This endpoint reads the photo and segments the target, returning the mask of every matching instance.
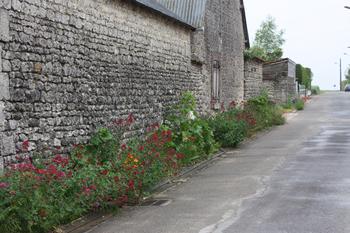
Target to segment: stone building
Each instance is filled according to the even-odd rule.
[[[203,77],[205,84],[202,91],[203,95],[201,98],[204,109],[211,104],[211,108],[218,109],[223,102],[227,106],[232,100],[239,101],[243,100],[244,96],[244,58],[243,56],[245,47],[249,47],[249,41],[243,0],[156,0],[197,29],[192,33],[192,73]]]
[[[264,61],[258,58],[247,58],[245,59],[244,70],[244,100],[248,100],[255,97],[259,96],[262,92],[264,88],[263,83],[263,67]]]
[[[283,103],[289,100],[288,99],[296,97],[297,92],[296,73],[296,63],[289,59],[285,58],[277,61],[264,64],[263,69],[263,85],[266,90],[273,101],[277,103]]]
[[[162,115],[167,107],[177,103],[180,94],[187,90],[192,91],[197,96],[201,112],[209,111],[211,98],[215,95],[219,103],[243,98],[243,51],[247,32],[244,22],[244,10],[242,1],[219,0],[197,1],[205,4],[199,21],[192,21],[185,19],[175,11],[171,10],[158,0],[83,0],[11,0],[0,0],[0,167],[4,158],[8,159],[19,150],[23,141],[29,140],[29,151],[42,151],[49,147],[60,147],[65,151],[72,144],[84,142],[98,126],[104,126],[116,118],[124,117],[133,112],[136,119],[135,133],[141,132],[148,125],[162,120]],[[212,82],[213,76],[219,90],[214,93]]]

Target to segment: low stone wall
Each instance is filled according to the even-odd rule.
[[[263,90],[263,61],[262,61],[258,59],[246,59],[245,64],[244,75],[245,73],[244,86],[244,100],[248,100],[255,97],[259,96]]]
[[[134,5],[127,1],[89,0],[49,0],[45,1],[35,0],[0,0],[0,156],[9,159],[20,148],[21,142],[28,139],[30,143],[29,151],[40,151],[52,146],[61,147],[65,151],[70,145],[86,141],[96,127],[105,125],[115,118],[119,118],[133,112],[138,125],[135,129],[138,133],[149,124],[161,120],[164,109],[176,103],[181,93],[189,89],[199,96],[203,95],[203,79],[200,70],[191,64],[191,30],[152,11]]]
[[[263,86],[268,92],[273,101],[277,103],[284,103],[289,99],[295,97],[297,93],[296,86],[295,62],[289,59],[283,59],[278,61],[264,64],[263,69]]]

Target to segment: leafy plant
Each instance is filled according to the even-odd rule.
[[[213,131],[209,126],[207,122],[199,117],[196,111],[196,102],[194,97],[191,92],[187,92],[183,94],[183,95],[179,103],[175,108],[175,113],[168,116],[162,128],[172,130],[173,134],[173,141],[171,145],[178,153],[185,155],[181,160],[182,164],[186,165],[191,164],[198,160],[200,160],[207,157],[218,149],[218,145],[214,139]]]
[[[295,103],[295,107],[297,111],[298,110],[299,111],[304,109],[304,101],[300,99],[297,99]]]
[[[247,114],[249,114],[255,119],[256,123],[255,125],[251,125],[250,130],[249,128],[250,133],[251,133],[270,127],[274,125],[279,125],[284,124],[285,120],[283,116],[282,117],[282,112],[274,103],[270,102],[269,98],[267,93],[263,93],[259,96],[251,99],[246,103],[244,110]]]
[[[220,143],[222,147],[236,147],[239,143],[243,141],[247,134],[247,122],[242,119],[239,119],[239,111],[236,109],[230,109],[229,111],[217,114],[216,116],[209,118],[208,122],[214,132],[215,141],[216,139]]]

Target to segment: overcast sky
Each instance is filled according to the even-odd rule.
[[[314,84],[318,85],[323,89],[332,90],[335,83],[339,89],[339,65],[336,64],[341,56],[343,60],[343,70],[345,71],[350,62],[350,45],[350,11],[344,8],[345,5],[350,6],[350,0],[249,0],[245,0],[245,6],[251,43],[254,39],[255,33],[264,19],[269,15],[275,18],[277,24],[280,28],[285,30],[285,36],[286,42],[284,46],[284,57],[288,57],[298,63],[311,68],[314,74]],[[348,52],[348,56],[343,54]]]

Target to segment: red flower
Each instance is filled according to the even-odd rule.
[[[132,113],[131,112],[128,116],[127,121],[126,120],[127,124],[131,125],[134,121],[135,120]]]
[[[105,175],[106,175],[110,172],[108,170],[104,170],[100,172],[102,173],[100,174]]]
[[[96,185],[91,185],[89,188],[92,190],[96,191],[97,188]]]
[[[177,159],[181,160],[182,159],[185,157],[184,154],[179,153],[177,154],[176,155]]]
[[[25,140],[22,144],[22,148],[24,151],[28,151],[29,147],[29,140]]]
[[[57,173],[55,174],[57,178],[61,178],[65,176],[65,173],[62,171],[57,171],[59,172],[55,172]]]
[[[144,146],[140,145],[142,146],[139,146],[138,150],[140,151],[140,152],[144,150]]]
[[[135,186],[134,180],[130,180],[128,183],[128,186],[130,189],[134,189],[134,184]]]
[[[158,134],[155,132],[152,136],[152,138],[153,142],[157,142],[159,139]]]
[[[47,172],[43,169],[37,169],[36,172],[38,174],[44,174]]]
[[[117,184],[119,182],[119,178],[120,177],[116,176],[115,175],[114,180]]]
[[[121,148],[122,150],[126,150],[126,146],[127,148],[126,144],[122,144]]]
[[[51,165],[48,166],[47,171],[48,173],[52,175],[56,175],[57,173],[57,167],[56,166],[51,164]]]

